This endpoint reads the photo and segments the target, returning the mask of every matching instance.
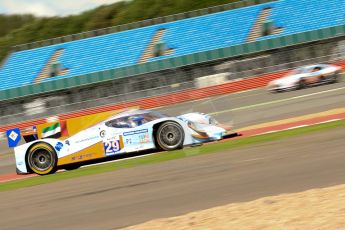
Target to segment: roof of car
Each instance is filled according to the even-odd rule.
[[[118,118],[125,117],[133,115],[145,114],[153,111],[149,110],[145,110],[135,109],[129,109],[114,115],[105,120],[104,122]]]
[[[313,64],[311,65],[307,65],[300,68],[309,68],[322,67],[326,67],[330,65],[327,64]]]

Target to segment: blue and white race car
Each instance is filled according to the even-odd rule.
[[[236,134],[230,126],[220,124],[212,117],[206,114],[200,113],[190,113],[175,117],[167,116],[157,112],[146,110],[125,110],[74,134],[65,138],[43,138],[34,140],[14,148],[16,161],[17,173],[29,173],[33,172],[42,175],[53,173],[59,168],[71,169],[76,168],[83,162],[90,160],[104,158],[115,155],[153,149],[169,151],[205,142],[220,140],[226,136]],[[46,132],[54,133],[54,129],[46,128]],[[55,125],[55,131],[58,126],[61,130],[60,126]]]

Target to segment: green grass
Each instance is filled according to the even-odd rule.
[[[192,157],[198,155],[214,153],[235,148],[244,147],[249,145],[262,143],[305,134],[319,131],[323,131],[344,126],[345,126],[345,120],[341,120],[312,126],[283,131],[240,139],[236,139],[192,148],[186,148],[182,150],[168,152],[164,152],[152,155],[147,155],[142,157],[113,162],[105,164],[88,167],[72,171],[61,172],[56,174],[51,175],[34,177],[25,179],[2,183],[0,185],[0,191],[5,191],[49,183],[90,175],[114,171],[121,169],[156,163],[188,157]]]

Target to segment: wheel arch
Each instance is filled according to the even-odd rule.
[[[39,141],[31,142],[30,144],[27,148],[25,154],[25,160],[27,160],[28,154],[31,149],[36,145],[42,143],[49,145],[54,151],[56,155],[56,152],[52,144],[42,140],[37,140]]]
[[[152,139],[156,148],[159,149],[159,147],[157,143],[156,136],[159,126],[160,126],[164,123],[169,121],[171,120],[164,120],[159,122],[158,122],[153,125],[152,128]]]

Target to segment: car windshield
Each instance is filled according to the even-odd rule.
[[[148,122],[158,119],[166,117],[167,116],[156,112],[148,112],[146,113],[142,113],[134,114],[117,118],[106,122],[105,125],[109,127],[118,128],[132,128],[140,126]]]
[[[298,68],[293,70],[288,73],[288,76],[299,74],[308,72],[309,70],[309,68],[307,67],[300,67],[302,68]]]

